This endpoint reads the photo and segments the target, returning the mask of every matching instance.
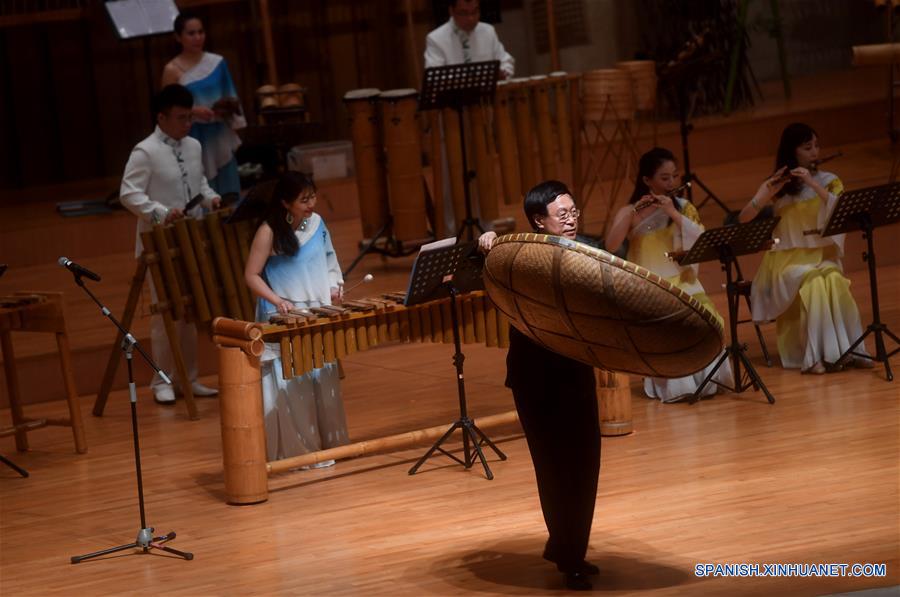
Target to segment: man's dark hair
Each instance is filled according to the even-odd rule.
[[[537,185],[527,192],[525,197],[523,206],[526,217],[533,229],[537,230],[537,225],[535,221],[535,217],[540,215],[544,216],[548,215],[547,206],[555,200],[561,195],[567,194],[571,196],[571,192],[565,184],[556,180],[548,180]]]
[[[187,88],[179,84],[170,84],[165,87],[158,93],[154,99],[154,114],[167,113],[174,106],[190,109],[193,107],[194,101],[192,94]]]

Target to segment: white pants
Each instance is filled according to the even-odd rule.
[[[176,367],[166,332],[162,315],[153,314],[150,323],[152,356],[157,366],[161,369],[177,384],[177,375]],[[184,363],[189,381],[194,382],[197,378],[198,374],[196,354],[197,350],[197,336],[196,325],[178,319],[174,324],[176,336],[179,342]],[[158,374],[154,374],[150,385],[153,389],[166,385],[164,381]],[[152,302],[158,303],[152,276],[148,278]]]

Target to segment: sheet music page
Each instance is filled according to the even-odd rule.
[[[432,242],[421,246],[419,253],[422,253],[439,249],[455,245],[457,240],[456,237],[450,237],[437,241]]]
[[[173,0],[138,0],[145,15],[147,29],[148,33],[153,34],[172,32],[173,28],[174,20],[179,13],[178,9],[175,5]]]
[[[109,15],[120,38],[126,39],[145,34],[144,14],[139,5],[137,0],[117,0],[109,2],[105,2],[104,5]]]
[[[164,33],[173,31],[173,22],[179,12],[173,0],[114,0],[103,3],[120,38],[127,39],[148,35]]]

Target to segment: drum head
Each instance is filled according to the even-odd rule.
[[[603,251],[565,238],[532,233],[501,236],[488,255],[484,269],[485,287],[493,302],[518,330],[547,349],[598,368],[664,378],[682,377],[701,370],[722,352],[723,330],[714,315],[684,292],[648,270]]]
[[[410,98],[414,98],[418,96],[418,91],[410,88],[404,89],[395,89],[382,92],[379,96],[381,100],[392,101],[396,101]]]
[[[381,94],[380,89],[374,88],[360,88],[362,89],[357,89],[346,92],[343,98],[344,102],[363,100],[372,100]]]

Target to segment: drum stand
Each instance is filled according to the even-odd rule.
[[[437,298],[449,293],[455,352],[453,359],[456,372],[460,416],[417,462],[409,471],[409,475],[415,474],[422,465],[437,451],[469,469],[473,466],[476,454],[483,467],[487,480],[493,480],[493,474],[487,462],[481,446],[486,445],[492,449],[501,460],[507,460],[506,456],[485,434],[468,415],[465,388],[463,364],[465,357],[462,351],[456,298],[461,289],[468,291],[482,285],[480,268],[467,267],[468,254],[477,250],[474,242],[419,253],[411,273],[410,288],[405,304],[409,306]],[[457,429],[461,430],[463,438],[463,460],[441,447]]]
[[[123,338],[121,345],[127,364],[134,454],[137,489],[140,517],[140,528],[134,542],[71,557],[71,563],[76,564],[89,559],[131,549],[141,548],[146,554],[151,548],[168,552],[188,560],[193,560],[193,553],[179,551],[164,544],[177,536],[173,531],[161,536],[153,536],[154,528],[146,525],[145,509],[136,403],[137,403],[136,386],[134,382],[132,356],[135,348],[144,359],[167,383],[171,383],[165,373],[159,369],[128,330],[124,328],[112,314],[85,285],[80,274],[75,274],[75,281],[89,296],[102,312],[118,329]]]

